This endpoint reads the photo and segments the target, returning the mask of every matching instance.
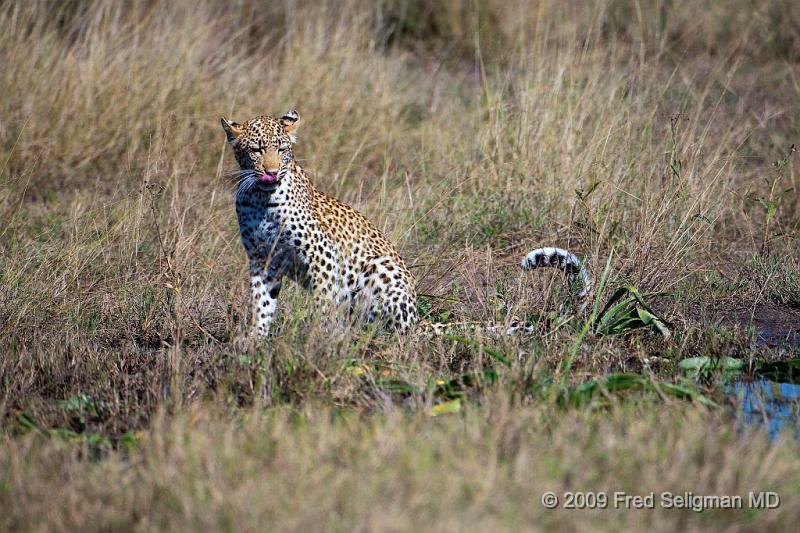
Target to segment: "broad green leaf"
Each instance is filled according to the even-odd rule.
[[[431,416],[438,416],[443,414],[456,413],[460,412],[461,406],[461,402],[460,397],[452,400],[443,402],[436,405],[431,408]]]
[[[719,369],[728,371],[741,369],[745,364],[742,360],[729,357],[713,358],[706,356],[693,357],[682,360],[679,364],[679,368],[686,370],[714,370]]]

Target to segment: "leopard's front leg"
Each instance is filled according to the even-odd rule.
[[[254,333],[265,338],[269,332],[270,326],[277,309],[278,298],[281,286],[281,272],[272,266],[265,267],[265,259],[251,259],[249,268],[250,274],[250,283],[252,294],[252,311],[254,319]]]

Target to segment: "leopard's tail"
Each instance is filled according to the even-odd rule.
[[[522,268],[526,270],[533,270],[543,267],[553,267],[557,268],[565,273],[571,289],[575,288],[575,295],[577,299],[584,299],[592,290],[593,285],[591,276],[576,255],[562,248],[546,247],[535,249],[528,253],[521,263]],[[536,331],[536,327],[519,322],[515,318],[509,326],[491,325],[480,323],[434,323],[427,321],[420,321],[420,329],[428,333],[439,335],[446,335],[461,331],[465,328],[473,328],[495,333],[503,333],[511,335],[522,331],[532,333]]]
[[[591,277],[577,256],[565,249],[553,247],[545,247],[535,249],[528,253],[521,263],[522,268],[528,270],[534,270],[541,267],[555,267],[562,271],[566,274],[570,287],[574,287],[576,283],[580,283],[580,290],[575,293],[577,299],[582,299],[590,293],[593,285]]]

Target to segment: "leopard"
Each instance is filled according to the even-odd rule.
[[[299,116],[294,108],[280,116],[260,115],[240,123],[221,117],[221,124],[239,167],[231,175],[236,181],[236,212],[241,240],[247,254],[254,335],[267,337],[278,308],[278,300],[284,279],[288,278],[312,293],[316,309],[346,309],[348,315],[369,322],[377,322],[404,335],[419,324],[415,279],[394,245],[374,224],[352,207],[317,189],[293,153]],[[562,248],[547,247],[534,249],[522,260],[522,267],[531,270],[541,267],[555,267],[565,272],[571,284],[581,280],[583,288],[576,294],[581,298],[590,292],[591,279],[577,256]]]

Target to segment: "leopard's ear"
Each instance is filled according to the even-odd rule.
[[[296,110],[293,109],[288,111],[281,117],[280,121],[284,128],[286,132],[291,136],[292,142],[296,142],[296,139],[294,131],[299,121],[299,116]]]
[[[237,123],[232,121],[228,121],[225,117],[221,117],[221,124],[227,136],[228,142],[233,142],[242,132],[242,126]]]

